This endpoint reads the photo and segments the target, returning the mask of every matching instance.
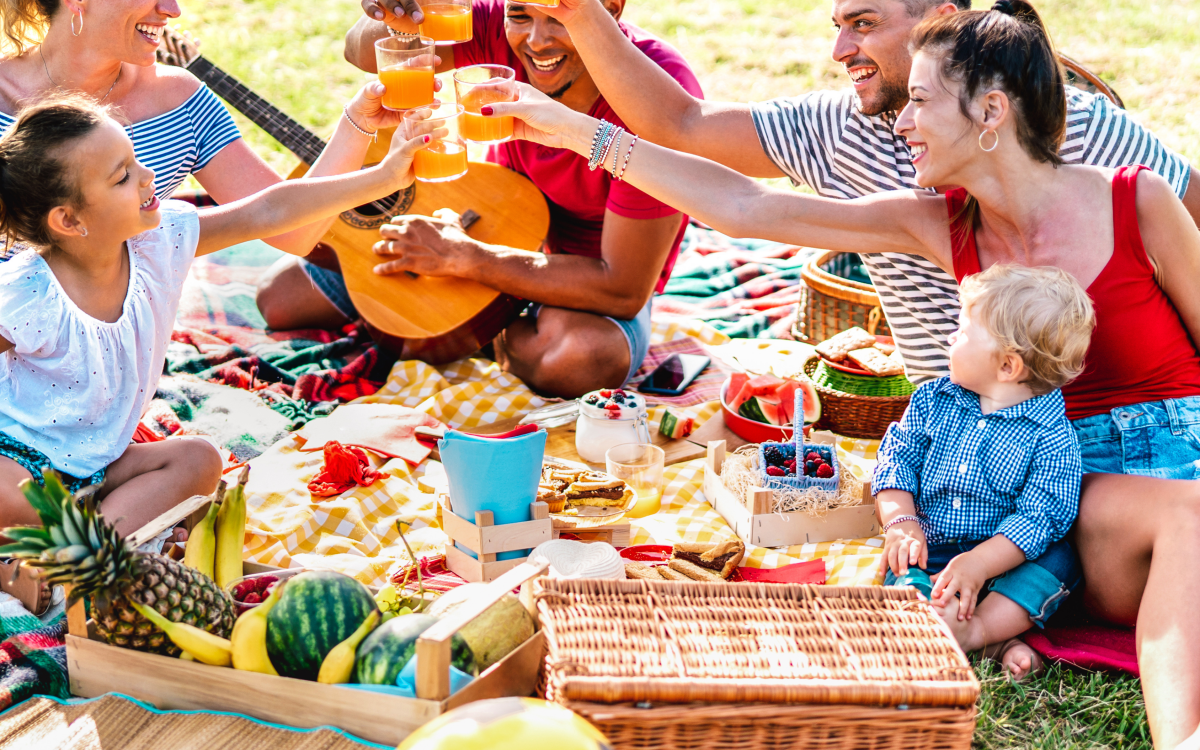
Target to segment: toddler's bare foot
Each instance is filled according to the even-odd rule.
[[[1019,638],[1013,638],[997,647],[994,654],[986,653],[989,657],[999,661],[1005,671],[1009,673],[1015,681],[1020,682],[1033,675],[1040,674],[1045,668],[1044,661],[1038,653]]]

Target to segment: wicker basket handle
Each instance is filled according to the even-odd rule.
[[[867,322],[867,332],[872,336],[876,335],[877,328],[882,318],[881,306],[875,306],[869,311]]]

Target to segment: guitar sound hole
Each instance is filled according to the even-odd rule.
[[[415,196],[415,184],[401,191],[396,192],[386,197],[368,204],[362,205],[341,214],[340,218],[348,224],[358,229],[371,230],[377,229],[387,222],[391,217],[406,213],[413,203]]]

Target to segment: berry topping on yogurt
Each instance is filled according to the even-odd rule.
[[[586,394],[581,401],[581,407],[584,413],[594,417],[601,417],[609,419],[633,419],[640,413],[644,414],[645,404],[644,400],[640,395],[619,389],[604,389]]]

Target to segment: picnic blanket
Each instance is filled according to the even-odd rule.
[[[38,694],[65,698],[69,694],[66,670],[65,623],[64,607],[59,601],[41,618],[34,616],[13,597],[0,592],[0,710]]]

